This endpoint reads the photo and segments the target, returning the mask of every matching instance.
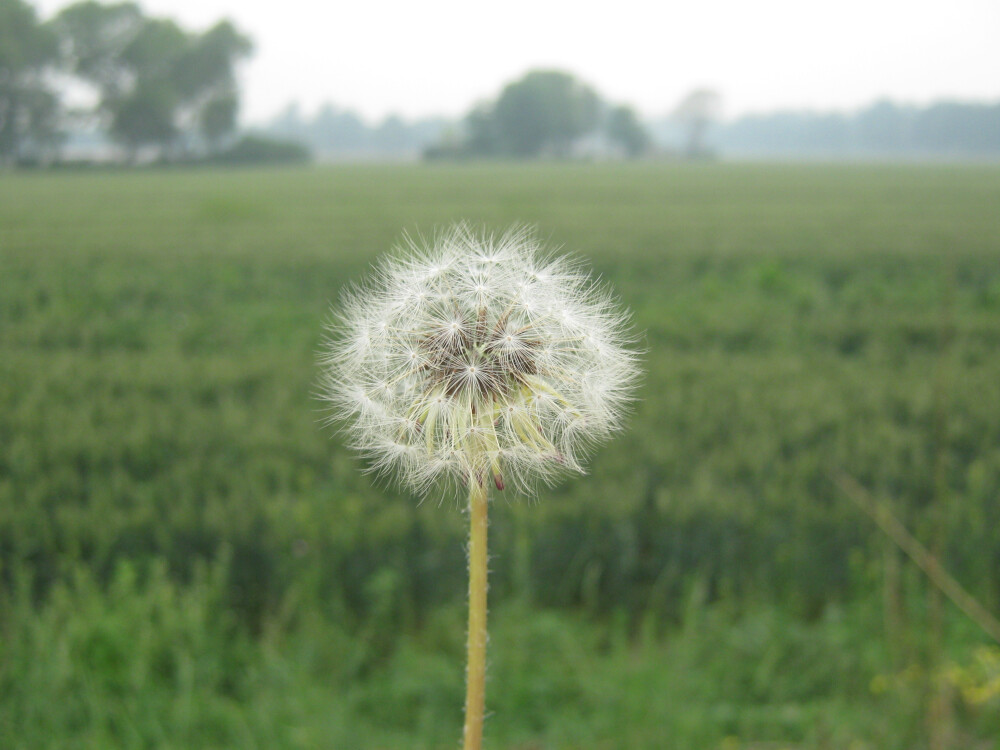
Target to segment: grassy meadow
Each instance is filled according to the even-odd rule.
[[[831,478],[844,471],[888,507],[987,610],[1000,616],[1000,167],[856,165],[481,165],[339,166],[267,171],[161,171],[0,174],[0,747],[16,750],[79,748],[433,750],[458,747],[464,689],[465,517],[453,500],[417,502],[404,491],[374,482],[321,419],[315,358],[331,303],[406,231],[430,234],[458,219],[501,230],[514,222],[534,224],[547,242],[578,254],[617,289],[642,334],[646,374],[628,431],[596,455],[589,475],[565,482],[531,502],[501,494],[491,506],[491,612],[486,742],[490,750],[798,749],[893,750],[1000,747],[1000,648],[934,589]]]

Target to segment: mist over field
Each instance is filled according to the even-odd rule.
[[[1000,63],[992,36],[997,11],[980,0],[956,0],[950,12],[930,14],[895,1],[857,9],[867,22],[854,23],[849,2],[833,15],[775,0],[750,14],[745,26],[718,23],[710,9],[690,5],[671,14],[669,43],[643,44],[664,19],[644,8],[642,24],[629,16],[627,0],[602,24],[597,47],[566,31],[567,14],[588,28],[596,19],[555,4],[532,10],[532,34],[518,27],[518,43],[489,54],[508,25],[521,23],[514,9],[472,36],[466,27],[482,10],[450,8],[451,0],[434,0],[409,20],[421,33],[402,34],[366,6],[301,9],[294,0],[281,6],[250,0],[235,20],[200,0],[156,0],[149,7],[82,0],[66,4],[2,0],[0,15],[0,166],[29,167],[197,163],[231,164],[320,161],[509,160],[762,159],[992,161],[1000,157],[1000,91],[987,73]],[[356,28],[339,19],[335,34],[315,40],[330,12],[361,20]],[[391,91],[400,98],[375,116],[371,107]],[[748,14],[739,4],[729,4],[721,16],[735,19]],[[401,5],[385,12],[401,20],[415,11]]]

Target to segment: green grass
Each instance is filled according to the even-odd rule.
[[[365,166],[281,171],[189,171],[0,175],[0,747],[453,748],[460,731],[464,579],[463,518],[452,501],[418,503],[397,488],[376,486],[320,420],[314,361],[330,303],[406,230],[429,234],[458,218],[500,229],[516,221],[536,224],[544,239],[586,258],[633,310],[647,350],[647,373],[629,431],[597,455],[589,476],[564,483],[532,504],[502,497],[492,508],[492,619],[489,748],[920,747],[927,745],[927,671],[934,662],[923,579],[905,567],[900,587],[903,624],[887,637],[880,601],[886,543],[828,478],[843,469],[877,493],[928,543],[941,531],[946,566],[994,613],[1000,606],[1000,169],[983,167],[720,165]],[[1000,695],[975,702],[956,686],[945,721],[959,746],[987,746],[1000,732]],[[943,646],[953,686],[984,680],[974,656],[984,637],[948,608]]]

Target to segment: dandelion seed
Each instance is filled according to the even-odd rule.
[[[551,482],[569,471],[581,472],[584,454],[619,428],[638,372],[635,352],[629,348],[628,318],[573,260],[543,254],[534,236],[521,229],[498,236],[478,236],[462,226],[443,236],[434,248],[411,247],[412,254],[384,260],[371,280],[347,293],[331,343],[321,357],[326,372],[324,394],[354,447],[369,458],[378,471],[391,473],[421,494],[444,482],[463,487],[498,468],[504,485],[531,494],[539,481]],[[448,409],[436,407],[430,437],[414,431],[399,435],[393,421],[419,413],[422,424],[428,419],[428,403],[447,399]],[[360,391],[376,401],[388,417],[373,420],[371,407]],[[574,461],[559,460],[551,447],[556,445]],[[419,448],[419,460],[402,448]],[[505,415],[491,422],[480,415]]]

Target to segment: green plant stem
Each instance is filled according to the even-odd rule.
[[[871,497],[865,489],[849,476],[841,473],[833,475],[834,480],[845,493],[850,498],[875,521],[885,534],[896,543],[927,576],[960,610],[998,643],[1000,643],[1000,621],[954,579],[943,567],[937,558],[928,551],[885,506]]]
[[[468,553],[469,559],[469,605],[467,659],[467,686],[463,750],[480,750],[482,745],[483,722],[485,699],[485,683],[487,628],[487,528],[488,520],[487,507],[488,499],[486,487],[472,478],[470,482],[469,506],[470,532]]]

